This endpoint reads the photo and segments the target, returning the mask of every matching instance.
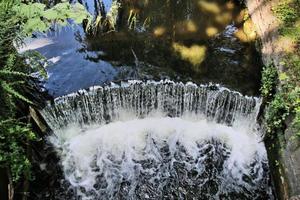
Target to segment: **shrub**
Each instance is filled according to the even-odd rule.
[[[262,85],[260,89],[262,95],[265,99],[266,101],[270,100],[275,92],[275,89],[278,76],[277,73],[277,69],[273,66],[275,65],[269,65],[271,66],[266,66],[263,68],[262,75]]]

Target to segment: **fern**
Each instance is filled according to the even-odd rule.
[[[76,24],[80,24],[84,19],[91,20],[91,16],[84,7],[84,6],[79,3],[71,4],[67,2],[63,2],[57,4],[53,7],[47,10],[45,5],[41,3],[27,3],[29,4],[21,3],[13,6],[13,10],[16,14],[20,21],[23,21],[22,26],[22,33],[26,36],[30,36],[34,32],[46,32],[52,27],[53,23],[63,26],[68,25],[67,19],[72,19]]]
[[[12,88],[10,84],[9,84],[4,81],[1,84],[2,88],[8,93],[14,97],[30,104],[32,104],[34,103],[22,95],[14,89]]]
[[[33,77],[25,73],[16,71],[2,70],[0,70],[0,76],[7,76],[5,77],[10,76],[28,77],[26,78],[31,77]]]
[[[45,68],[45,65],[46,67],[48,63],[47,58],[37,51],[31,51],[31,50],[23,53],[22,56],[26,61],[26,63],[30,66],[31,70],[30,72],[36,73],[37,72],[40,77],[45,79],[49,78],[47,76],[47,72]]]
[[[27,99],[28,91],[32,91],[33,87],[29,81],[33,78],[28,74],[39,70],[42,75],[45,72],[39,55],[29,56],[17,54],[16,46],[22,45],[22,39],[27,36],[31,36],[34,31],[45,32],[55,24],[64,25],[68,24],[68,19],[73,19],[75,23],[81,23],[83,19],[88,19],[92,18],[82,5],[78,4],[70,4],[65,0],[48,10],[45,5],[40,3],[32,3],[34,0],[0,0],[0,95],[0,168],[6,168],[8,172],[12,177],[13,181],[12,185],[17,185],[22,186],[19,180],[26,180],[30,179],[30,169],[31,167],[30,158],[27,152],[28,145],[37,138],[31,129],[27,118],[28,114],[26,109],[20,109],[19,101],[22,101],[32,105],[32,99]],[[31,62],[32,67],[24,62],[31,59],[38,62]],[[39,58],[36,60],[33,58]]]

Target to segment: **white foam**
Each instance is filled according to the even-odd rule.
[[[56,134],[50,137],[51,142],[56,146],[60,156],[66,180],[75,188],[77,196],[85,200],[92,199],[115,199],[116,195],[124,189],[127,197],[137,199],[135,192],[139,193],[140,187],[147,183],[149,188],[159,187],[157,191],[148,193],[143,191],[142,195],[161,195],[165,184],[173,180],[171,176],[177,176],[176,161],[181,166],[182,170],[196,170],[199,177],[195,180],[186,175],[184,178],[192,185],[196,184],[197,188],[206,187],[207,176],[212,176],[218,185],[218,191],[213,197],[220,197],[228,192],[250,191],[254,191],[260,188],[267,189],[265,182],[268,177],[264,167],[267,162],[266,151],[262,139],[262,134],[257,128],[256,120],[262,100],[256,98],[243,96],[239,93],[217,85],[198,86],[190,82],[186,84],[173,82],[168,80],[158,82],[152,81],[145,82],[134,80],[117,84],[113,83],[103,87],[97,86],[55,99],[54,107],[50,105],[41,112]],[[130,183],[122,189],[119,184]],[[208,168],[214,167],[213,172]],[[174,189],[178,186],[169,186]],[[249,177],[245,182],[245,177]]]
[[[53,63],[54,64],[61,60],[61,56],[55,56],[57,57],[53,57],[49,59],[48,60],[48,61]]]
[[[56,132],[56,137],[52,136],[51,141],[57,145],[61,150],[62,160],[65,171],[71,168],[75,170],[71,173],[66,173],[66,178],[75,186],[83,186],[90,190],[95,182],[96,173],[91,170],[91,164],[95,158],[95,156],[101,152],[102,158],[112,154],[118,160],[122,160],[123,156],[132,160],[142,160],[144,155],[143,152],[150,141],[147,139],[149,135],[158,143],[166,142],[171,149],[175,149],[176,142],[179,142],[195,160],[199,153],[196,144],[214,139],[223,143],[231,150],[230,158],[228,159],[226,168],[231,169],[231,167],[239,180],[240,172],[247,173],[247,168],[253,161],[254,156],[258,154],[260,159],[264,160],[266,154],[264,144],[260,143],[261,139],[258,134],[253,133],[253,130],[247,129],[240,127],[230,127],[203,120],[195,119],[160,117],[149,117],[145,119],[132,119],[128,121],[121,120],[102,126],[96,125],[87,127],[83,129],[73,125],[63,130]],[[103,159],[98,159],[98,166],[104,165]],[[124,114],[124,119],[132,117]]]

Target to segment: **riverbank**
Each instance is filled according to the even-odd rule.
[[[296,63],[286,61],[289,57],[291,53],[297,53],[297,47],[294,49],[292,40],[286,39],[284,34],[281,30],[286,26],[290,26],[283,23],[274,15],[274,9],[283,3],[276,0],[272,1],[262,0],[248,0],[246,3],[252,19],[256,26],[257,32],[260,37],[261,44],[260,48],[263,62],[265,66],[269,66],[273,65],[276,69],[279,76],[279,80],[276,86],[276,94],[273,100],[266,104],[268,108],[266,112],[270,112],[270,109],[274,109],[274,102],[279,95],[283,100],[280,105],[286,104],[284,97],[288,95],[289,90],[285,87],[295,84],[295,100],[299,99],[299,95],[297,98],[297,78],[295,70],[299,68],[298,64]],[[288,111],[283,113],[275,112],[273,113],[280,114],[277,118],[280,125],[274,128],[275,131],[269,131],[273,134],[271,137],[267,135],[266,144],[269,156],[271,169],[277,194],[279,199],[287,199],[292,198],[300,194],[300,149],[299,138],[297,135],[299,131],[295,125],[297,122],[296,113],[293,111],[297,109],[286,106]],[[296,80],[289,80],[288,73],[296,75]],[[288,80],[293,84],[289,85]],[[297,27],[296,21],[295,23],[294,27]],[[291,67],[288,65],[296,65]],[[290,68],[295,67],[295,69]]]

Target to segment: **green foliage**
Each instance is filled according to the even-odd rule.
[[[18,5],[19,1],[15,0],[8,1],[0,0],[0,15],[1,19],[0,24],[0,102],[1,106],[0,109],[0,167],[8,169],[12,176],[13,181],[15,182],[19,181],[22,177],[30,178],[30,160],[27,154],[28,143],[32,141],[36,138],[33,132],[30,130],[30,126],[25,123],[21,122],[23,120],[17,120],[18,117],[26,116],[26,113],[21,113],[19,108],[20,102],[31,104],[33,103],[26,96],[25,90],[30,87],[28,81],[32,77],[27,73],[31,70],[29,66],[25,65],[24,60],[17,53],[14,44],[19,44],[21,40],[20,28],[21,22],[13,10],[13,6]]]
[[[300,23],[299,26],[292,27],[288,27],[282,28],[280,29],[280,33],[285,36],[294,40],[300,40]]]
[[[283,0],[285,1],[281,1],[274,9],[273,7],[273,11],[282,22],[286,24],[291,24],[295,22],[298,17],[297,12],[297,3],[299,3],[299,2],[291,0]]]
[[[26,87],[26,81],[30,76],[24,72],[20,71],[14,71],[19,67],[16,65],[17,59],[17,55],[9,55],[5,65],[0,71],[0,100],[1,104],[0,115],[0,166],[5,168],[9,168],[12,175],[13,181],[17,182],[21,177],[30,178],[30,167],[31,165],[26,153],[26,148],[29,142],[36,138],[33,132],[31,131],[29,126],[14,119],[16,116],[17,101],[21,101],[34,104],[29,100],[21,93],[20,89]]]
[[[42,78],[47,79],[47,73],[45,67],[46,67],[48,63],[47,58],[46,58],[38,52],[36,51],[32,51],[31,50],[24,52],[22,55],[26,61],[26,63],[30,66],[32,74],[33,73],[38,72],[39,77]]]
[[[273,99],[272,98],[268,99],[268,108],[266,113],[267,129],[270,134],[284,128],[287,118],[293,119],[291,128],[293,128],[296,134],[300,139],[300,50],[296,47],[293,52],[286,52],[283,59],[280,64],[285,67],[285,71],[280,73],[278,77],[281,84]],[[279,30],[282,37],[292,40],[296,46],[300,44],[300,0],[282,0],[273,10],[276,15],[282,22]],[[269,94],[269,90],[271,81],[265,81],[271,78],[269,78],[270,70],[264,70],[263,75],[263,84],[261,92],[264,97]]]
[[[91,16],[86,10],[83,5],[79,3],[71,4],[67,2],[59,3],[54,6],[54,7],[47,9],[45,5],[41,3],[21,3],[17,5],[13,6],[13,10],[16,14],[16,16],[19,20],[23,22],[22,25],[22,33],[26,36],[30,36],[34,32],[45,32],[51,28],[54,22],[59,25],[64,26],[68,24],[68,19],[72,19],[76,24],[82,23],[83,19],[91,20]]]
[[[284,128],[286,120],[289,116],[293,116],[293,120],[292,125],[298,134],[299,136],[300,124],[300,88],[299,86],[295,86],[293,83],[289,82],[289,77],[286,75],[284,75],[285,81],[286,81],[282,86],[281,90],[276,93],[273,99],[269,101],[265,118],[266,118],[267,126],[267,132],[269,133],[273,133]]]
[[[286,118],[289,114],[289,107],[286,103],[282,95],[280,94],[276,94],[273,100],[274,101],[271,101],[269,105],[266,113],[267,131],[268,133],[272,133],[275,130],[279,130],[277,129],[283,128],[283,124]]]
[[[9,167],[11,170],[13,181],[16,182],[23,176],[25,176],[30,179],[31,178],[31,174],[30,170],[31,166],[29,159],[26,156],[26,148],[29,142],[37,139],[34,133],[33,133],[28,125],[21,123],[15,120],[11,120],[1,121],[0,119],[0,167]]]
[[[286,37],[290,38],[294,40],[300,40],[300,0],[282,0],[278,5],[273,8],[273,11],[277,17],[282,23],[280,28],[279,30],[281,34],[282,35]]]
[[[296,116],[293,123],[293,127],[296,131],[296,135],[300,138],[300,106],[298,106],[295,110],[296,112]]]
[[[270,100],[270,98],[272,98],[273,93],[274,95],[277,79],[278,77],[276,68],[272,65],[266,67],[264,67],[262,73],[262,85],[260,89],[262,95],[266,100]]]
[[[293,109],[294,119],[292,123],[292,127],[295,131],[297,136],[300,138],[300,86],[298,86],[293,90],[292,91],[289,96],[291,96],[290,97],[289,101],[291,102],[291,106]]]
[[[22,85],[26,80],[26,79],[30,77],[28,74],[21,71],[14,71],[16,64],[17,59],[15,54],[10,54],[8,57],[6,64],[0,72],[1,81],[0,82],[0,91],[3,91],[3,94],[5,94],[6,98],[15,98],[26,102],[30,104],[34,104],[32,102],[25,97],[19,92],[14,88],[17,86],[21,84]]]
[[[36,136],[32,131],[28,122],[28,115],[27,110],[22,108],[33,104],[32,99],[27,99],[28,93],[25,92],[30,90],[32,87],[29,81],[33,79],[29,74],[33,73],[37,71],[42,75],[46,75],[44,67],[46,61],[39,53],[31,51],[27,52],[22,55],[18,54],[15,46],[21,45],[23,37],[30,36],[35,32],[46,32],[53,24],[64,25],[68,24],[68,20],[72,18],[75,23],[80,23],[85,19],[89,19],[91,16],[80,3],[70,4],[65,0],[51,8],[47,8],[43,3],[34,3],[30,0],[0,0],[0,97],[0,167],[6,168],[11,173],[13,180],[16,184],[21,179],[25,178],[29,179],[31,176],[30,170],[31,166],[30,158],[28,152],[31,142],[36,140]]]
[[[19,32],[18,21],[16,17],[15,18],[15,13],[8,9],[7,8],[6,4],[5,4],[1,2],[0,5],[0,17],[1,21],[0,26],[0,66],[4,66],[5,65],[8,58],[8,56],[12,56],[11,52],[15,50],[14,45],[13,47],[12,41],[13,41],[18,44],[20,43],[18,32]],[[12,58],[11,58],[10,59],[14,59]]]
[[[30,104],[34,104],[33,103],[17,91],[13,88],[13,84],[14,85],[17,83],[24,83],[19,81],[17,82],[15,81],[11,83],[8,83],[4,81],[2,81],[1,86],[3,89],[3,91],[17,99],[21,100]]]

